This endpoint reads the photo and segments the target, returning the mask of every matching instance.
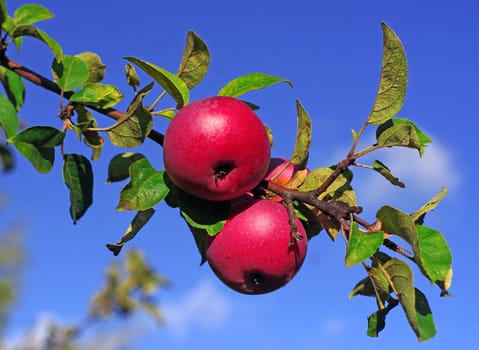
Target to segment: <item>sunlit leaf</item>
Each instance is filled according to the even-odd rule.
[[[187,37],[182,59],[178,70],[177,74],[186,84],[189,89],[191,89],[197,85],[205,77],[210,65],[210,54],[207,46],[201,38],[192,31],[188,31]]]
[[[384,264],[383,269],[387,275],[393,289],[405,313],[411,327],[415,333],[419,341],[424,341],[431,338],[435,335],[435,329],[431,311],[427,302],[423,294],[417,292],[413,285],[413,273],[409,266],[404,262],[396,258],[392,258]]]
[[[99,83],[86,83],[80,90],[76,92],[70,97],[70,101],[84,104],[95,107],[104,109],[112,107],[122,100],[123,96],[117,87],[112,85]],[[87,80],[88,78],[88,69],[87,71]]]
[[[268,87],[275,84],[282,82],[287,83],[289,86],[294,87],[290,81],[283,78],[265,74],[263,73],[251,73],[239,77],[234,79],[221,88],[221,89],[218,93],[219,96],[224,96],[237,97],[246,93],[252,91]]]
[[[428,278],[434,283],[437,282],[443,282],[447,281],[452,267],[452,255],[444,237],[440,232],[425,226],[419,225],[417,227],[419,253],[420,265],[426,273]],[[446,287],[446,289],[450,287],[450,279]]]
[[[125,67],[125,69],[126,77],[128,85],[133,86],[131,87],[136,87],[140,85],[140,81],[137,73],[133,65],[129,64],[128,63]]]
[[[127,152],[125,153],[121,153],[114,156],[110,161],[108,168],[108,174],[107,183],[118,182],[127,179],[129,176],[129,169],[130,165],[140,159],[141,159],[146,157],[140,153]]]
[[[81,59],[85,62],[88,68],[89,76],[87,82],[97,83],[103,80],[105,73],[106,67],[101,60],[100,56],[95,53],[91,52],[84,52],[75,56]]]
[[[19,128],[19,120],[15,108],[11,102],[2,94],[0,94],[0,124],[4,131],[7,137],[11,137],[15,135]]]
[[[62,62],[58,62],[55,58],[52,63],[52,71],[56,82],[59,87],[64,91],[70,91],[84,84],[87,80],[89,75],[88,71],[88,67],[86,63],[81,59],[77,57],[71,56],[63,56]]]
[[[403,46],[398,36],[384,23],[382,23],[383,37],[383,50],[382,67],[379,88],[373,108],[368,118],[368,123],[376,125],[382,124],[392,117],[402,108],[406,93],[407,85],[407,74],[408,76],[407,62]]]
[[[423,154],[427,145],[433,141],[412,122],[409,120],[401,118],[395,118],[389,120],[377,128],[376,132],[377,144],[383,147],[389,147],[398,146],[412,148],[418,150],[420,156],[422,157]]]
[[[60,62],[62,59],[62,55],[63,55],[61,46],[52,38],[48,34],[32,25],[24,25],[16,27],[15,31],[11,34],[12,38],[19,38],[23,36],[28,36],[33,37],[45,43],[50,49],[53,53],[57,61]]]
[[[41,173],[47,173],[52,169],[55,157],[54,148],[62,143],[65,136],[65,133],[55,128],[47,126],[35,126],[23,130],[15,136],[9,138],[7,141],[13,144],[16,149],[29,160],[34,167]]]
[[[138,211],[128,227],[126,231],[118,242],[114,244],[106,244],[107,248],[116,256],[119,254],[123,246],[128,242],[134,238],[137,234],[144,226],[148,222],[155,212],[153,208],[142,211]]]
[[[415,223],[416,223],[423,218],[426,213],[434,209],[445,196],[448,192],[448,190],[446,187],[442,187],[441,191],[436,195],[432,198],[420,208],[410,215],[410,216]]]
[[[32,24],[36,22],[47,20],[54,16],[48,9],[43,6],[34,4],[26,4],[28,5],[23,5],[17,8],[14,12],[13,17],[13,21],[15,26],[26,25]]]
[[[352,221],[351,225],[351,229],[349,235],[349,240],[346,253],[345,260],[346,267],[350,267],[367,259],[373,255],[376,251],[382,244],[384,239],[384,233],[381,231],[373,233],[366,233],[359,231],[357,222]]]
[[[166,197],[170,189],[165,184],[163,176],[164,171],[158,171],[154,169],[146,158],[144,158],[137,161],[130,166],[130,182],[121,190],[119,203],[116,210],[146,210],[153,207]]]
[[[69,190],[70,194],[70,214],[74,224],[84,215],[93,202],[93,171],[89,160],[82,155],[78,154],[64,154],[63,175],[63,179]]]
[[[299,189],[301,191],[308,191],[317,189],[334,171],[334,166],[332,167],[320,168],[312,170],[306,178],[304,182]],[[340,192],[344,189],[347,189],[352,179],[353,174],[350,170],[346,170],[340,174],[337,178],[327,189],[323,194],[322,197],[329,195],[334,195],[336,191]]]
[[[148,62],[139,59],[134,57],[125,57],[123,58],[135,64],[164,88],[166,92],[174,98],[178,105],[177,107],[180,108],[187,104],[189,101],[189,91],[188,87],[184,81],[176,75],[160,67]]]
[[[291,158],[291,163],[297,165],[305,163],[307,159],[312,136],[312,125],[311,120],[308,114],[304,108],[301,104],[299,100],[296,100],[297,112],[297,129],[296,140],[294,149],[293,154]]]

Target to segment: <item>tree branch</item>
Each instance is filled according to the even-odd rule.
[[[53,81],[18,63],[8,58],[4,52],[0,52],[0,65],[16,73],[23,78],[43,88],[67,99],[69,99],[75,92],[69,91],[62,92],[61,88]],[[120,120],[124,115],[125,113],[119,110],[111,108],[103,109],[90,106],[84,106],[115,120]],[[148,136],[148,138],[162,146],[163,144],[164,134],[152,129]]]

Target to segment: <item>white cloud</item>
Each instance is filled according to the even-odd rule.
[[[329,336],[335,337],[339,336],[345,331],[346,327],[346,323],[342,320],[336,317],[331,317],[323,322],[321,326],[322,331],[328,335]]]
[[[175,337],[182,338],[186,337],[193,328],[201,328],[207,330],[212,330],[220,328],[227,320],[231,316],[232,305],[229,299],[217,290],[211,282],[207,281],[203,281],[177,302],[163,304],[162,309],[164,313],[167,324],[167,328]]]

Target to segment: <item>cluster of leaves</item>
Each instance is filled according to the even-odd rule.
[[[55,148],[61,148],[63,163],[63,176],[70,193],[70,213],[74,223],[81,218],[93,203],[93,171],[91,162],[100,159],[105,133],[112,145],[129,149],[139,147],[148,138],[162,145],[163,135],[153,129],[154,117],[174,118],[175,112],[189,103],[189,92],[206,76],[210,63],[209,49],[203,40],[192,31],[188,33],[182,58],[176,73],[135,57],[124,57],[127,84],[133,89],[133,96],[125,113],[114,108],[125,96],[117,87],[103,83],[105,67],[98,55],[87,51],[73,56],[63,54],[60,44],[35,26],[37,22],[51,18],[52,14],[44,7],[37,5],[24,5],[15,10],[12,17],[8,15],[4,1],[0,0],[0,20],[3,32],[0,56],[0,75],[6,94],[0,94],[0,123],[9,142],[41,173],[49,173],[55,160]],[[358,203],[352,186],[353,166],[370,169],[378,173],[395,186],[405,186],[382,161],[376,160],[371,165],[358,163],[358,159],[381,148],[404,147],[416,149],[421,157],[431,139],[410,120],[396,117],[405,99],[407,84],[407,63],[403,47],[398,37],[387,25],[383,24],[383,62],[378,93],[370,114],[358,131],[353,130],[352,147],[344,160],[335,165],[297,174],[279,194],[290,193],[283,200],[294,206],[294,211],[304,223],[310,240],[324,229],[334,241],[341,231],[347,245],[345,261],[347,267],[361,263],[368,275],[354,287],[351,296],[362,295],[375,298],[378,309],[368,319],[368,335],[375,336],[384,328],[386,315],[398,305],[402,307],[412,328],[420,341],[427,340],[436,333],[431,311],[424,294],[414,287],[413,273],[408,262],[414,262],[427,279],[440,287],[442,295],[446,295],[451,282],[451,253],[441,233],[424,225],[425,214],[433,209],[446,193],[446,188],[411,215],[386,205],[378,210],[375,224],[370,224],[353,213],[346,217],[338,217],[314,203],[340,203],[354,208]],[[117,256],[125,244],[133,238],[155,213],[154,207],[163,201],[177,209],[194,234],[200,253],[205,236],[217,234],[223,226],[228,212],[228,203],[202,201],[185,193],[173,185],[164,171],[155,169],[141,152],[121,152],[110,160],[108,168],[108,183],[129,181],[121,190],[117,210],[137,211],[129,227],[118,242],[106,246]],[[17,113],[24,103],[24,78],[60,95],[61,130],[51,126],[34,126],[21,130]],[[19,49],[26,35],[43,41],[53,51],[52,80],[44,78],[8,59],[5,52],[11,42]],[[262,73],[251,73],[232,80],[219,90],[218,95],[239,97],[251,91],[282,83],[293,86],[288,80]],[[296,100],[298,129],[295,146],[289,161],[304,171],[309,155],[312,129],[311,120],[300,101]],[[128,308],[129,300],[123,292],[116,294],[116,275],[112,271],[109,286],[97,300],[101,311],[105,300],[115,300],[121,308]],[[68,131],[80,138],[92,150],[91,160],[81,154],[64,152],[64,140]],[[374,144],[358,151],[358,141],[368,127],[376,127],[376,140]],[[92,111],[117,119],[111,126],[99,127]],[[144,101],[156,86],[163,91],[147,106]],[[166,95],[170,95],[175,105],[156,108]],[[137,69],[154,81],[142,87]],[[412,253],[393,242],[396,236],[407,242]],[[8,168],[9,149],[2,146],[3,165]],[[400,257],[393,257],[382,251],[382,247],[395,251]],[[306,194],[314,196],[313,201],[302,200]],[[276,189],[266,185],[263,194]],[[248,102],[254,110],[260,107]]]

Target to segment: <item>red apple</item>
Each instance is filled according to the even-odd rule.
[[[299,233],[305,238],[291,243],[290,226],[286,209],[282,204],[266,200],[252,199],[248,201],[241,201],[238,205],[233,207],[224,227],[216,236],[210,238],[206,246],[206,258],[213,271],[223,283],[236,291],[247,294],[260,294],[273,291],[287,284],[295,275],[303,263],[307,249],[307,237],[301,222],[296,218]]]
[[[165,169],[172,181],[183,190],[195,196],[208,200],[228,200],[239,196],[254,188],[263,178],[268,168],[270,156],[270,142],[264,126],[259,118],[248,105],[235,98],[215,96],[193,102],[181,109],[169,124],[165,134],[163,146],[163,154]]]

